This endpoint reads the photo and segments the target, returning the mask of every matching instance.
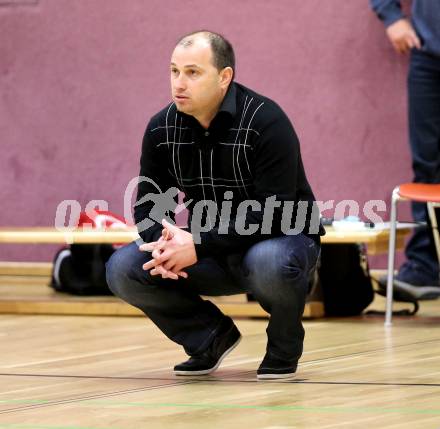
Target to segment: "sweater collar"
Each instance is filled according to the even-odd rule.
[[[235,82],[231,82],[226,93],[221,105],[220,106],[218,114],[219,113],[223,113],[223,112],[228,114],[233,118],[235,117],[236,113],[236,95],[237,93],[236,86]]]

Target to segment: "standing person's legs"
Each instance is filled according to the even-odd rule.
[[[107,264],[107,279],[109,286],[113,293],[125,301],[141,310],[173,341],[183,346],[188,355],[197,355],[206,350],[220,332],[235,325],[214,304],[201,298],[199,294],[214,295],[225,295],[242,292],[234,286],[227,272],[212,259],[207,258],[186,269],[188,279],[179,278],[179,280],[163,279],[159,275],[153,276],[143,269],[142,265],[151,259],[151,253],[139,251],[137,243],[133,242],[114,253]],[[237,333],[233,331],[236,338]]]
[[[411,55],[410,69],[408,78],[409,132],[414,178],[414,182],[431,183],[440,183],[440,59],[421,52],[413,51]],[[406,248],[407,261],[400,269],[396,280],[417,286],[439,286],[439,267],[431,232],[428,227],[419,227],[413,235]],[[412,208],[414,220],[426,222],[427,218],[426,204],[413,203]],[[413,290],[419,299],[424,297],[424,289]]]
[[[302,324],[302,317],[310,279],[315,269],[320,250],[320,246],[312,239],[302,234],[298,234],[261,241],[250,248],[245,255],[240,267],[239,281],[247,291],[251,293],[260,304],[270,315],[268,326],[266,331],[268,339],[266,354],[258,370],[258,378],[280,378],[290,376],[296,371],[297,363],[302,354],[303,349],[304,331]]]

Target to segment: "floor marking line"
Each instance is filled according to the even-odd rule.
[[[397,408],[367,407],[350,407],[328,406],[314,406],[280,405],[225,404],[207,403],[160,403],[124,402],[113,403],[111,404],[107,401],[92,401],[90,403],[95,403],[98,405],[137,406],[144,407],[163,407],[167,408],[171,407],[204,408],[242,409],[261,410],[300,411],[305,411],[312,412],[316,411],[335,412],[379,412],[419,414],[429,414],[440,415],[440,409]]]
[[[377,413],[425,415],[440,415],[440,409],[400,408],[374,407],[315,406],[283,405],[264,405],[242,404],[210,403],[154,403],[132,402],[123,402],[117,401],[115,402],[83,399],[74,402],[79,403],[84,403],[87,405],[96,405],[114,407],[122,407],[161,408],[222,409],[233,410],[233,409],[246,410],[279,411],[296,411],[329,413]]]
[[[137,350],[143,349],[148,346],[131,346],[127,347],[123,347],[115,349],[103,350],[95,352],[85,353],[76,355],[43,360],[33,362],[16,364],[10,365],[5,365],[1,368],[9,369],[21,367],[34,366],[50,363],[56,363],[63,362],[71,360],[80,360],[86,358],[95,357],[105,355],[121,353]]]
[[[435,340],[430,340],[400,345],[391,347],[384,347],[376,349],[369,350],[340,355],[331,356],[324,358],[318,359],[314,359],[307,361],[300,361],[300,365],[305,365],[309,363],[315,363],[324,362],[332,359],[336,360],[340,358],[345,358],[364,355],[370,354],[372,353],[383,352],[399,348],[417,345],[429,343],[436,342],[440,341],[440,339],[433,339]]]
[[[94,376],[67,375],[45,374],[0,374],[0,376],[7,376],[53,378],[98,379],[120,380],[159,381],[172,381],[172,383],[161,385],[161,387],[172,387],[188,383],[208,383],[257,383],[261,384],[262,381],[255,379],[249,380],[232,378],[240,375],[246,375],[255,371],[244,371],[237,374],[225,375],[224,373],[220,379],[214,375],[194,376],[185,377],[185,380],[181,379],[160,377],[136,377]],[[398,387],[440,387],[440,383],[410,383],[382,382],[354,381],[327,381],[311,380],[298,378],[291,380],[278,380],[268,381],[265,383],[300,384],[335,385],[348,385],[371,386]]]
[[[57,425],[55,426],[27,424],[0,424],[0,428],[5,429],[109,429],[111,428],[94,427],[86,426],[88,427],[80,426],[61,426]],[[113,427],[112,427],[111,429],[118,429]]]
[[[41,408],[58,405],[73,403],[90,400],[91,399],[109,397],[139,392],[177,386],[194,383],[193,381],[189,380],[178,383],[166,384],[155,386],[143,387],[145,388],[130,389],[87,396],[85,397],[73,398],[61,400],[56,400],[22,407],[18,407],[4,410],[0,410],[0,414],[4,414],[21,411],[25,411],[30,409]]]

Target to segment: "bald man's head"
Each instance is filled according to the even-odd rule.
[[[231,67],[235,74],[235,56],[233,48],[230,42],[223,36],[217,33],[205,30],[193,32],[182,37],[178,42],[176,46],[190,47],[197,43],[206,43],[210,46],[212,54],[212,64],[220,71],[226,67]]]
[[[170,80],[173,100],[178,110],[188,115],[195,117],[204,128],[208,128],[211,121],[216,115],[232,81],[234,73],[234,57],[233,50],[229,42],[218,34],[206,31],[199,31],[185,36],[178,42],[171,56],[170,67]]]

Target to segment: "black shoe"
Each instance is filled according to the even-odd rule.
[[[268,357],[267,353],[257,371],[257,378],[264,380],[283,379],[290,378],[294,376],[297,368],[297,362],[294,363],[272,357]]]
[[[204,375],[209,374],[217,369],[222,361],[239,343],[241,339],[241,335],[237,328],[229,317],[224,322],[219,332],[207,350],[200,354],[192,356],[186,361],[175,366],[173,372],[177,375],[189,376],[194,375]]]

